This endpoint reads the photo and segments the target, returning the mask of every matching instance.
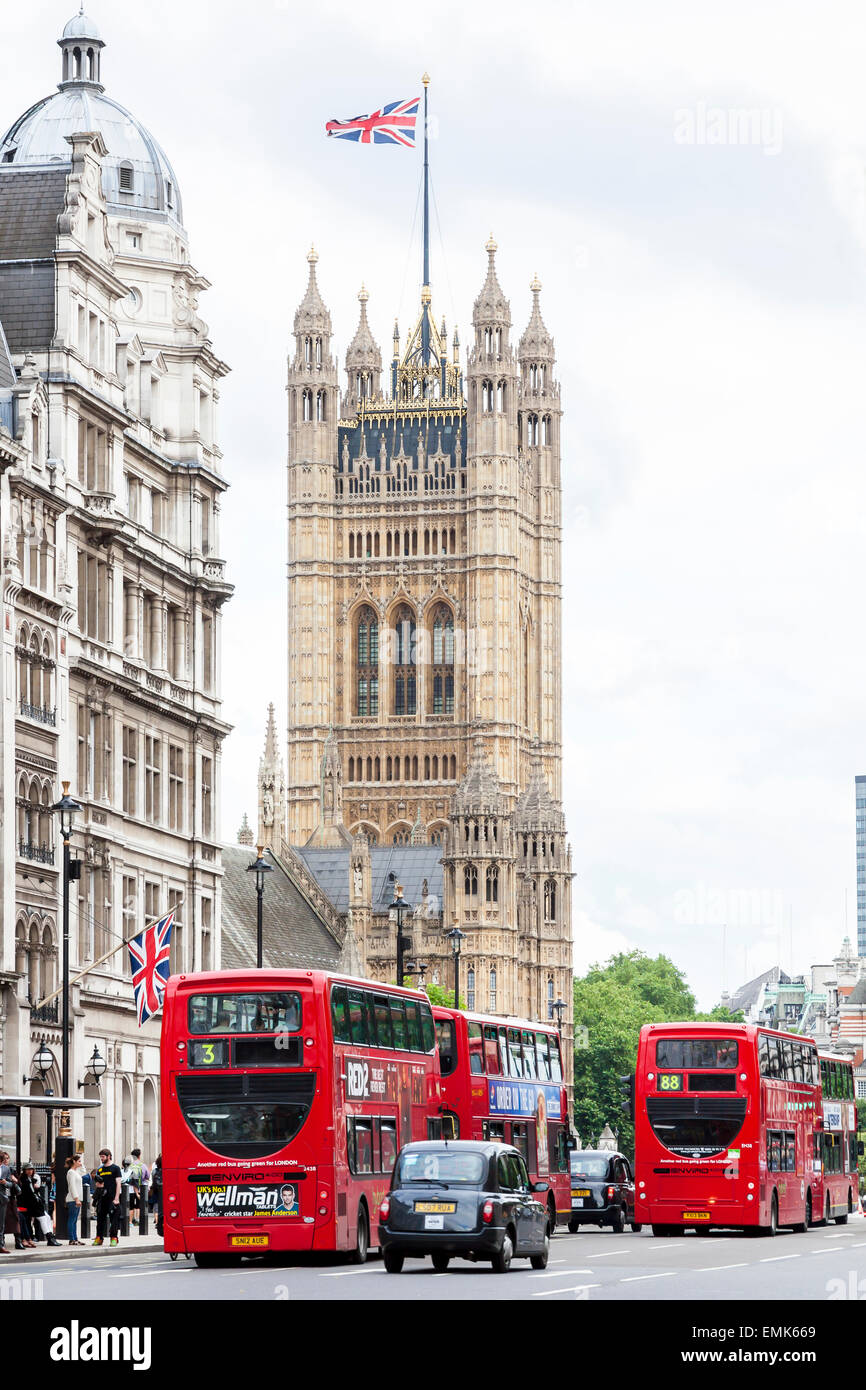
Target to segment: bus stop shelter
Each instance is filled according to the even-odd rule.
[[[26,1156],[21,1154],[21,1112],[24,1108],[39,1109],[48,1112],[55,1110],[68,1111],[101,1106],[102,1101],[98,1099],[85,1099],[76,1097],[0,1095],[0,1149],[6,1149],[10,1154],[12,1167],[16,1172]],[[48,1156],[50,1161],[50,1146]]]

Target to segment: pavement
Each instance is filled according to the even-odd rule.
[[[5,1259],[0,1255],[0,1269],[7,1271],[21,1264],[81,1259],[92,1256],[98,1258],[116,1258],[122,1254],[129,1255],[133,1253],[163,1251],[163,1238],[154,1233],[142,1236],[135,1234],[119,1238],[118,1246],[112,1247],[107,1242],[101,1247],[93,1247],[92,1237],[81,1246],[71,1246],[65,1241],[54,1247],[48,1246],[41,1242],[34,1249],[14,1250],[13,1237],[7,1234],[6,1247],[10,1253]]]

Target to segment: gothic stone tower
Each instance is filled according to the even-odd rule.
[[[372,845],[443,842],[452,796],[469,765],[473,741],[478,738],[511,812],[528,784],[533,747],[553,797],[561,797],[561,643],[559,387],[553,378],[554,346],[541,318],[538,280],[532,282],[532,314],[516,352],[512,343],[510,306],[498,282],[493,239],[489,240],[486,278],[474,306],[465,388],[456,332],[449,346],[445,323],[435,324],[429,287],[424,286],[419,317],[402,352],[396,323],[387,393],[382,384],[382,358],[367,321],[367,293],[362,288],[360,322],[346,356],[347,390],[339,400],[330,315],[317,285],[315,252],[310,252],[309,284],[294,319],[295,346],[288,373],[288,720],[285,839],[290,846],[307,844],[320,822],[322,758],[331,727],[340,756],[344,823],[350,834],[364,833]]]

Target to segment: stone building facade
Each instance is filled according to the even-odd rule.
[[[33,1009],[58,984],[61,845],[50,807],[67,778],[80,805],[71,846],[82,875],[71,887],[71,960],[73,976],[147,922],[175,906],[172,970],[218,966],[222,858],[218,836],[220,749],[229,728],[221,715],[219,615],[231,591],[219,553],[219,511],[226,485],[217,438],[217,404],[226,365],[216,356],[196,306],[208,283],[191,264],[177,177],[155,139],[105,92],[101,77],[103,40],[87,15],[71,19],[60,40],[62,69],[58,92],[34,104],[0,139],[0,433],[3,611],[2,784],[6,813],[0,838],[2,905],[0,1018],[3,1093],[60,1091],[58,1005]],[[125,948],[72,988],[71,1091],[103,1102],[74,1123],[90,1160],[104,1139],[119,1153],[138,1141],[150,1158],[158,1137],[158,1020],[138,1029]],[[35,1161],[44,1161],[47,1142],[42,1114],[24,1111],[22,1142]],[[32,1058],[43,1039],[57,1059],[44,1080],[35,1079]],[[108,1067],[98,1089],[87,1069],[95,1046]]]
[[[332,875],[335,861],[315,847],[339,842],[333,830],[335,793],[346,840],[340,861],[350,879],[347,907],[367,974],[393,979],[396,943],[385,900],[371,881],[390,854],[407,875],[412,857],[438,848],[436,873],[415,876],[428,890],[413,906],[413,948],[436,978],[450,979],[451,955],[444,933],[456,922],[467,934],[462,960],[470,1007],[546,1019],[561,998],[571,1019],[571,860],[562,812],[561,489],[561,404],[553,341],[541,315],[539,281],[533,278],[528,323],[515,344],[510,307],[497,278],[495,242],[490,238],[485,278],[474,304],[468,355],[434,315],[429,285],[423,287],[418,318],[403,347],[397,324],[387,369],[367,319],[368,294],[362,286],[358,327],[346,353],[344,390],[338,378],[331,316],[318,283],[318,256],[310,251],[307,288],[295,314],[288,370],[288,731],[283,762],[271,710],[259,781],[259,836],[279,857],[300,852],[311,871]]]

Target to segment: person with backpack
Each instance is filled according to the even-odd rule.
[[[144,1184],[149,1183],[151,1178],[150,1171],[142,1160],[140,1148],[134,1148],[132,1152],[128,1178],[129,1188],[129,1204],[130,1218],[133,1224],[138,1224],[139,1220],[137,1213],[141,1210],[142,1191]]]

